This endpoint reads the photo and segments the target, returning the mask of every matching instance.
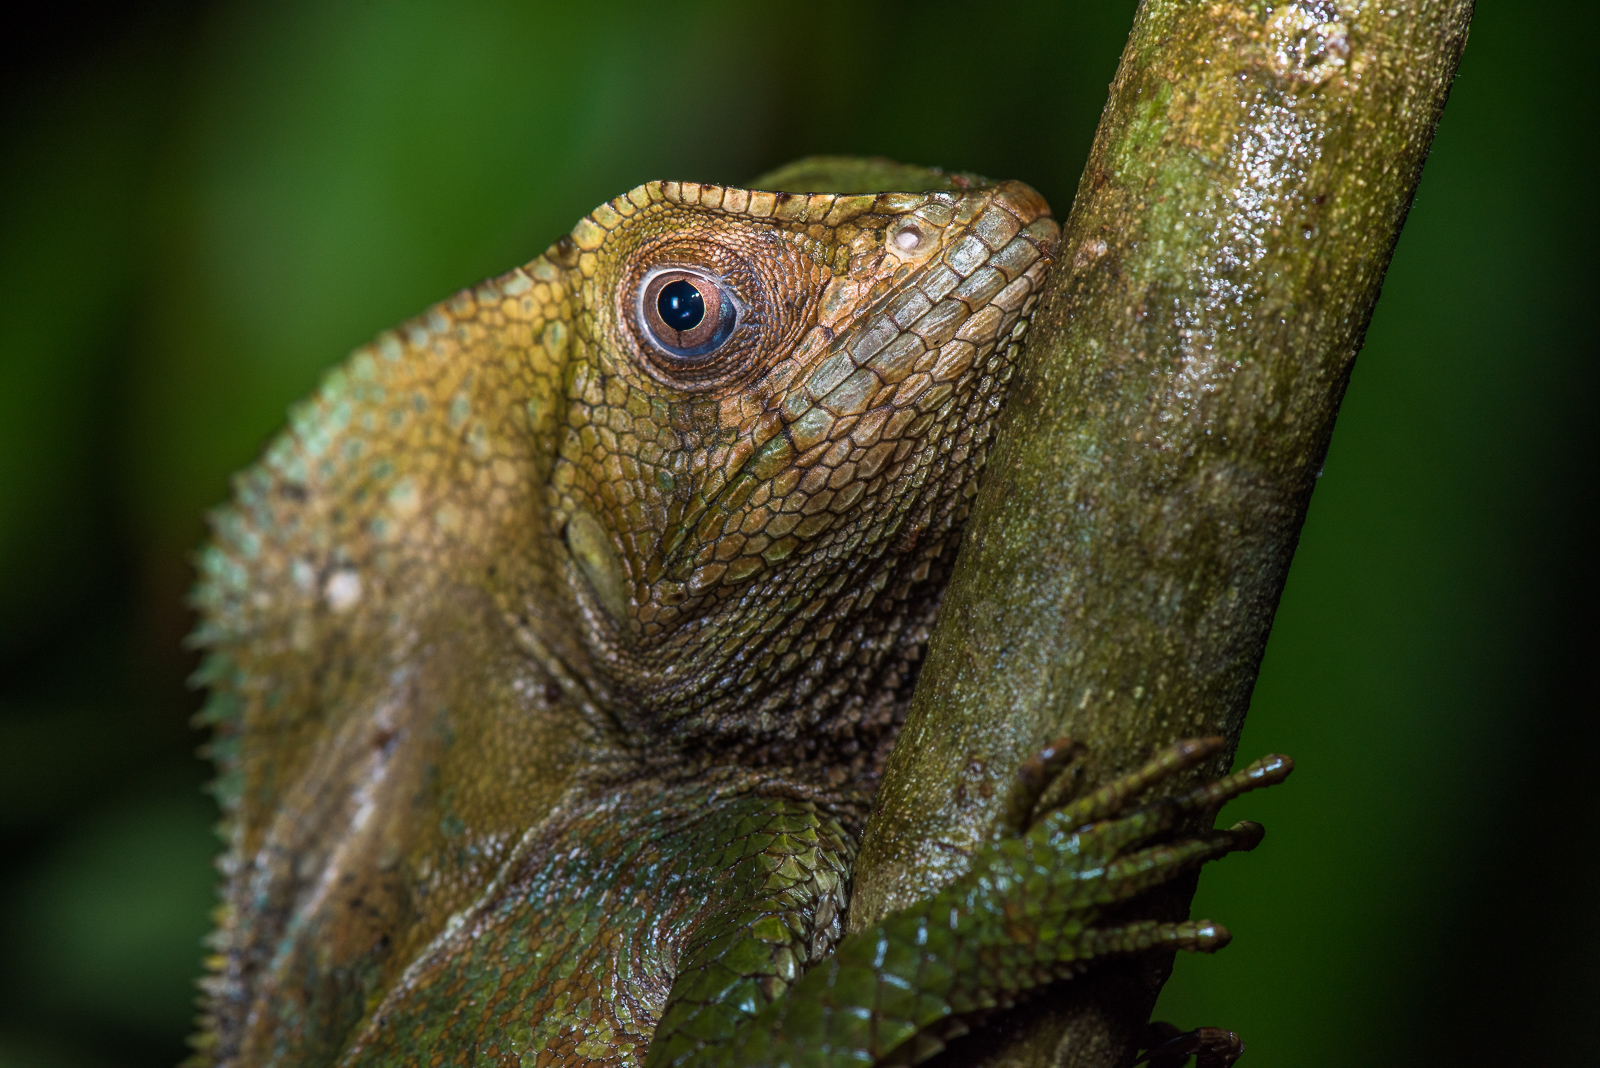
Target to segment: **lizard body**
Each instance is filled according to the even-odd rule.
[[[456,296],[354,353],[301,408],[215,518],[197,597],[229,843],[199,1059],[227,1065],[467,1063],[699,1065],[920,1058],[954,1022],[1109,953],[1156,943],[1208,948],[1224,936],[1202,925],[1095,929],[1099,909],[1208,856],[1249,843],[1249,832],[1221,832],[1116,869],[1120,854],[1173,824],[1172,807],[1121,819],[1129,797],[1015,826],[976,860],[972,879],[869,932],[839,941],[851,862],[876,775],[904,706],[1024,329],[1059,229],[1027,186],[873,163],[820,165],[838,193],[792,194],[652,181],[600,207],[532,263]],[[814,187],[807,164],[776,175],[772,186]]]

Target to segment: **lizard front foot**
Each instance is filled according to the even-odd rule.
[[[918,1063],[942,1048],[944,1039],[964,1029],[964,1020],[1007,1005],[1044,984],[1074,976],[1099,957],[1158,949],[1216,950],[1232,938],[1225,928],[1207,921],[1100,923],[1104,912],[1208,860],[1259,844],[1264,831],[1248,821],[1166,842],[1148,843],[1192,820],[1207,821],[1221,805],[1247,791],[1282,781],[1293,767],[1286,757],[1269,756],[1240,771],[1181,794],[1138,804],[1148,790],[1220,751],[1222,738],[1178,742],[1138,770],[1037,817],[1039,799],[1072,756],[1071,743],[1058,743],[1028,765],[993,837],[975,852],[971,870],[932,896],[843,941],[784,993],[747,1019],[727,1040],[671,1061],[680,1068],[786,1065],[809,1068]]]
[[[1100,926],[1095,922],[1106,907],[1125,901],[1170,880],[1180,872],[1231,852],[1252,850],[1265,835],[1261,825],[1244,820],[1226,829],[1206,830],[1176,841],[1146,845],[1184,823],[1210,816],[1226,802],[1248,791],[1280,782],[1292,771],[1292,761],[1280,755],[1264,757],[1242,770],[1181,794],[1136,805],[1150,789],[1221,751],[1225,740],[1215,737],[1182,741],[1157,754],[1143,767],[1041,815],[1034,810],[1079,750],[1066,738],[1052,744],[1024,764],[991,842],[974,857],[973,871],[942,894],[976,877],[1011,919],[1037,919],[1034,940],[1015,930],[1015,947],[1032,950],[1037,963],[1055,967],[1057,979],[1080,971],[1081,965],[1097,957],[1160,946],[1213,952],[1232,939],[1225,927],[1206,921],[1163,923],[1148,921]]]

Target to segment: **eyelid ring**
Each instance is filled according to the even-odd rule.
[[[751,315],[750,308],[722,273],[697,263],[669,262],[656,265],[639,276],[625,307],[631,314],[631,327],[637,343],[643,369],[660,383],[679,390],[698,391],[716,388],[744,373],[756,355],[751,330],[759,317]],[[708,284],[718,297],[717,307],[707,306],[707,318],[717,317],[702,349],[680,350],[666,342],[654,326],[647,301],[663,287],[662,279],[675,276],[695,279],[698,288]],[[662,322],[663,330],[673,329]]]
[[[639,280],[634,305],[635,320],[648,340],[653,340],[676,367],[693,366],[714,356],[731,338],[733,333],[747,317],[748,308],[734,290],[720,274],[698,266],[666,264],[652,268]],[[731,314],[731,323],[724,325],[720,322],[724,309],[707,307],[707,314],[717,314],[717,332],[723,337],[703,350],[676,350],[660,338],[653,326],[647,299],[656,288],[655,282],[666,275],[686,275],[711,283],[719,299]]]

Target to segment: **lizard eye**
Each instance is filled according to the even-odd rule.
[[[647,275],[639,289],[638,316],[642,329],[651,341],[670,357],[687,362],[695,362],[712,354],[729,340],[740,318],[740,303],[725,283],[705,272],[683,268],[664,268]]]

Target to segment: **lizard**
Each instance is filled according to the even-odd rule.
[[[851,864],[881,765],[901,721],[1010,378],[1060,232],[1044,200],[1026,184],[868,160],[812,159],[775,172],[748,188],[653,180],[601,205],[532,262],[456,295],[362,347],[328,374],[214,516],[194,599],[226,848],[194,1063],[220,1065],[512,1064],[578,1066],[916,1063],[973,1020],[1112,953],[1221,946],[1228,932],[1208,922],[1117,921],[1114,906],[1200,862],[1260,840],[1256,825],[1190,832],[1228,798],[1288,774],[1278,756],[1177,797],[1148,802],[1150,790],[1217,750],[1219,739],[1180,743],[1137,772],[1064,804],[1040,802],[1075,750],[1069,743],[1043,750],[965,878],[866,931],[844,935]]]

